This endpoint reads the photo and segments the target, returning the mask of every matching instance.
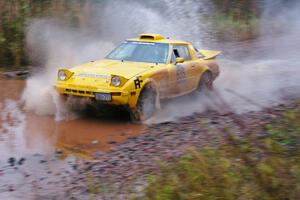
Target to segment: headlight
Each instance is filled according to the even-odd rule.
[[[112,85],[117,87],[121,85],[121,81],[120,77],[116,76],[113,76],[111,80],[111,83]]]
[[[58,79],[62,81],[66,80],[67,76],[66,72],[62,70],[58,72]]]

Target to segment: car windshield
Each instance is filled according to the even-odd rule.
[[[151,43],[145,42],[131,41],[127,41],[123,43],[120,46],[115,49],[106,57],[107,59],[120,60],[137,62],[158,63],[166,63],[167,61],[169,49],[169,45],[168,44],[160,43]]]

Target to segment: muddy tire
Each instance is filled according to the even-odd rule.
[[[206,94],[213,90],[213,80],[211,72],[203,72],[205,73],[201,76],[197,90],[198,92]]]
[[[152,117],[154,114],[156,110],[157,101],[157,93],[155,89],[149,84],[144,87],[140,95],[137,105],[135,109],[130,111],[130,116],[132,120],[132,121],[139,122],[144,121]]]

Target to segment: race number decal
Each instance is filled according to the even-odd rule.
[[[141,83],[143,82],[140,78],[142,77],[140,76],[136,77],[136,79],[134,81],[135,89],[140,89],[141,87]]]

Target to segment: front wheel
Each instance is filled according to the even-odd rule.
[[[136,108],[130,111],[131,119],[134,121],[144,121],[152,117],[154,114],[156,110],[157,100],[158,102],[158,96],[156,90],[149,84],[144,87],[140,95]]]

